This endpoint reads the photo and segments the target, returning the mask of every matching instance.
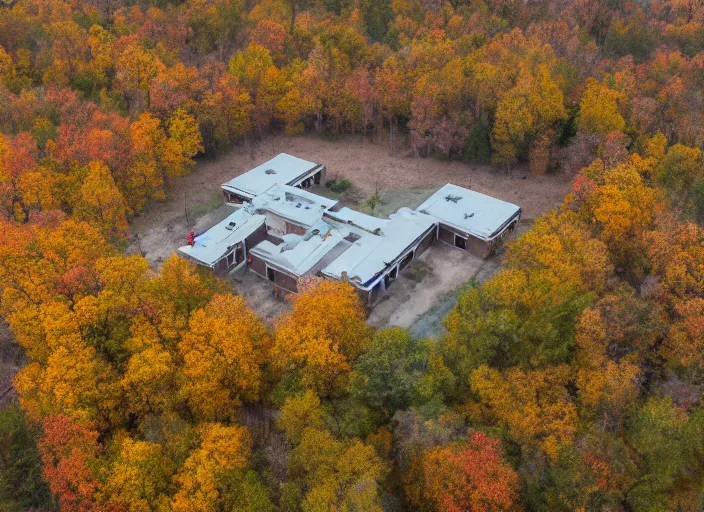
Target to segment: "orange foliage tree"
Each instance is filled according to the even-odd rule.
[[[275,338],[271,353],[273,363],[281,372],[289,372],[299,379],[302,385],[317,392],[321,396],[327,396],[343,388],[352,363],[368,347],[371,332],[365,321],[365,314],[360,300],[352,286],[343,282],[313,280],[302,287],[300,294],[294,299],[292,311],[280,318],[275,326]]]
[[[502,452],[499,440],[491,438],[482,432],[475,431],[468,434],[469,439],[465,442],[456,442],[444,447],[435,447],[424,454],[422,463],[423,481],[422,500],[414,505],[420,509],[425,509],[428,501],[437,512],[476,512],[489,510],[500,511],[513,510],[518,497],[519,481],[517,473],[502,458]]]

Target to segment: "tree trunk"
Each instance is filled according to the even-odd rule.
[[[390,154],[393,154],[393,120],[394,119],[390,118],[389,128],[390,146]]]
[[[291,9],[291,23],[290,30],[291,34],[293,34],[296,16],[297,15],[296,10],[296,0],[292,0],[290,1]]]

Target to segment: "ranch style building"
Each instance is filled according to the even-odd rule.
[[[277,292],[297,293],[300,279],[310,275],[346,281],[354,286],[367,305],[371,306],[388,289],[404,268],[438,241],[483,258],[489,257],[506,236],[514,231],[521,214],[521,207],[451,184],[446,184],[414,210],[404,207],[384,219],[339,206],[338,201],[315,194],[306,189],[325,182],[325,166],[283,154],[272,159],[222,185],[225,202],[238,208],[224,220],[206,231],[192,236],[192,243],[178,249],[179,255],[222,276],[232,271],[246,268],[271,282]]]

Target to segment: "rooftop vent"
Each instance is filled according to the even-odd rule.
[[[457,203],[458,201],[462,199],[460,196],[447,195],[446,197],[445,195],[445,200],[449,202]]]
[[[266,169],[265,172],[265,174],[269,175],[273,175],[277,173],[276,172],[274,169]]]
[[[303,239],[305,240],[303,241],[307,241],[309,240],[315,236],[319,235],[320,233],[319,229],[316,228],[304,235]]]
[[[231,230],[236,226],[236,222],[232,221],[227,224],[226,229]]]

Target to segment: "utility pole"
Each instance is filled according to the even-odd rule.
[[[190,226],[190,224],[188,212],[187,201],[186,193],[184,190],[184,208],[186,219],[186,224],[187,230]]]

